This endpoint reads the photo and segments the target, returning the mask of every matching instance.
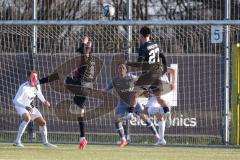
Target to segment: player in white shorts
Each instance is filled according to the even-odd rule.
[[[37,72],[35,71],[31,71],[27,73],[27,75],[28,81],[24,82],[20,87],[13,101],[16,110],[18,115],[20,115],[23,121],[20,125],[14,145],[15,146],[20,147],[24,147],[24,146],[21,142],[21,138],[30,120],[35,120],[39,125],[39,130],[42,136],[43,144],[48,147],[56,147],[56,146],[48,142],[47,135],[47,131],[46,122],[41,114],[38,109],[34,107],[32,102],[36,96],[39,98],[42,103],[49,107],[50,103],[46,100],[45,99],[42,93],[40,85],[37,78]]]
[[[167,127],[170,127],[171,124],[171,121],[167,121],[170,122],[170,123],[166,124],[166,114],[165,115],[163,107],[158,103],[156,96],[151,96],[147,104],[146,103],[146,107],[148,107],[148,111],[149,115],[154,115],[157,117],[159,129],[159,135],[160,139],[159,140],[155,145],[165,145],[166,143],[165,138],[164,140],[165,127],[167,124]],[[172,79],[171,83],[170,83],[166,74],[162,76],[161,80],[169,83],[169,85],[166,85],[170,87],[170,91],[175,89],[176,86],[175,81],[175,70],[171,68],[167,68],[167,73],[169,73],[172,78]],[[166,97],[170,95],[164,94],[162,96],[161,94],[161,99],[163,99],[167,102],[165,103],[169,103],[167,99],[169,99]]]

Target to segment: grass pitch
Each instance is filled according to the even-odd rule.
[[[9,144],[0,144],[0,160],[75,160],[77,159],[82,160],[86,159],[87,160],[157,160],[161,159],[168,160],[235,160],[239,159],[240,155],[240,148],[224,148],[202,147],[178,147],[168,146],[164,147],[146,146],[133,146],[129,145],[121,150],[117,145],[88,145],[85,150],[79,150],[77,145],[70,144],[58,145],[58,148],[46,148],[40,144],[25,144],[25,148],[17,148]]]

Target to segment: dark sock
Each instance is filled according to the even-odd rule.
[[[133,113],[134,109],[134,107],[129,107],[129,113]]]
[[[28,125],[28,128],[29,140],[33,140],[34,139],[33,130],[33,122],[31,120]]]
[[[82,117],[78,117],[79,126],[80,130],[80,137],[85,137],[85,133],[84,122],[84,118]]]
[[[154,135],[158,135],[156,134],[158,133],[156,128],[152,122],[153,121],[148,120],[146,122],[148,128],[149,126],[149,128]]]
[[[165,107],[167,106],[163,107],[164,113],[166,113],[170,111],[169,108],[170,107]]]

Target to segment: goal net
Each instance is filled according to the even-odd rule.
[[[94,85],[95,92],[91,93],[85,104],[87,113],[86,118],[86,129],[88,141],[95,143],[115,143],[118,139],[115,129],[114,120],[114,109],[118,100],[117,94],[113,91],[103,93],[102,91],[111,79],[116,73],[116,65],[125,57],[129,46],[134,54],[130,55],[132,60],[136,59],[139,46],[139,31],[142,26],[133,26],[133,39],[131,43],[127,43],[126,31],[124,27],[107,25],[109,26],[38,26],[37,33],[37,52],[35,55],[32,50],[32,26],[0,26],[0,119],[0,141],[10,142],[14,140],[21,120],[14,108],[12,101],[20,84],[26,80],[26,75],[27,71],[33,68],[37,70],[40,78],[57,71],[63,76],[70,72],[76,67],[76,63],[79,55],[76,51],[85,35],[90,36],[93,40],[93,51],[94,55],[99,61],[99,73],[96,78]],[[153,40],[157,42],[167,57],[168,64],[177,68],[177,92],[169,96],[172,103],[172,126],[166,129],[166,141],[170,144],[222,144],[223,131],[224,81],[224,52],[222,43],[211,44],[211,26],[187,26],[150,26],[153,34]],[[46,120],[48,128],[50,141],[61,143],[77,143],[79,140],[79,132],[77,118],[76,118],[79,113],[78,109],[73,102],[73,94],[67,91],[64,87],[62,78],[61,80],[42,85],[43,93],[46,99],[50,101],[51,108],[43,107],[39,100],[35,101],[36,105]],[[155,138],[137,115],[130,123],[130,128],[131,142],[139,144],[152,144]],[[231,39],[233,44],[238,38],[239,26],[232,26],[231,29],[235,39]],[[38,134],[37,124],[34,124],[34,131],[37,135],[35,141],[40,141]],[[28,141],[28,135],[26,132],[23,137],[23,141]],[[156,117],[151,117],[156,125]]]

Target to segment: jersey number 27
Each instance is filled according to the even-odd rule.
[[[156,49],[152,49],[149,53],[149,64],[152,64],[160,61],[159,58],[159,48],[154,48]]]

